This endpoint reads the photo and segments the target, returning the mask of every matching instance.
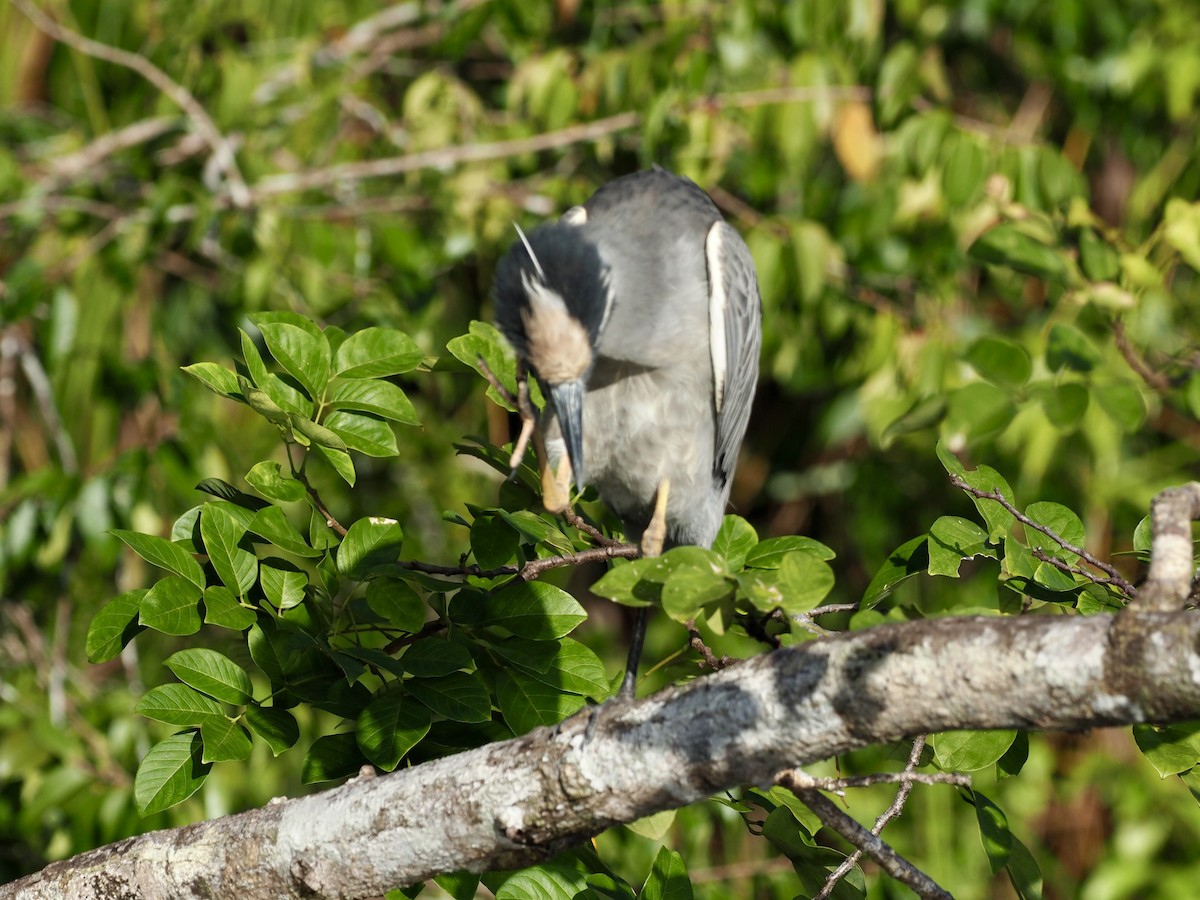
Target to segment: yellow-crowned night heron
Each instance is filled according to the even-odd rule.
[[[629,540],[643,540],[643,552],[684,544],[710,546],[722,521],[738,452],[745,434],[757,378],[761,331],[761,303],[752,257],[740,236],[723,218],[711,198],[693,182],[658,167],[613,180],[560,219],[521,236],[498,265],[494,283],[495,317],[500,329],[545,388],[550,400],[541,422],[549,466],[558,472],[559,495],[551,497],[555,477],[545,478],[548,509],[565,508],[568,472],[580,490],[586,479],[623,523]],[[632,693],[645,625],[644,610],[638,617],[622,692]],[[665,505],[665,523],[655,516],[656,500]]]

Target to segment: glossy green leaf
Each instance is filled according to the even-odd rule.
[[[963,560],[982,556],[995,559],[997,555],[996,548],[988,546],[988,534],[975,523],[963,518],[954,516],[943,516],[936,520],[930,529],[928,547],[929,561],[928,574],[958,577],[960,564]]]
[[[650,582],[642,578],[647,571],[657,565],[657,561],[652,559],[636,559],[628,562],[615,561],[609,571],[591,586],[592,593],[628,606],[645,606],[659,602],[663,585],[659,582]]]
[[[886,561],[873,577],[860,602],[860,609],[871,609],[884,599],[899,585],[913,576],[927,571],[929,563],[928,536],[922,535],[906,542],[891,553]]]
[[[243,760],[249,757],[252,747],[250,735],[241,724],[226,718],[206,720],[200,724],[200,733],[203,745],[202,761],[206,763],[233,760]]]
[[[195,364],[183,367],[182,370],[195,378],[212,391],[227,398],[244,402],[244,398],[235,372],[215,363],[209,362],[200,362]]]
[[[433,713],[456,722],[477,723],[488,721],[491,717],[491,702],[486,688],[478,677],[460,672],[434,679],[413,679],[406,682],[406,686],[412,697],[430,709]]]
[[[243,668],[222,654],[206,648],[191,648],[178,651],[167,658],[164,663],[182,682],[217,700],[236,705],[243,705],[249,701],[253,690],[249,676]]]
[[[337,551],[337,568],[339,573],[345,576],[362,579],[379,567],[394,563],[399,557],[403,544],[403,531],[394,519],[379,517],[368,517],[360,519],[352,524]]]
[[[188,731],[168,738],[151,748],[139,765],[134,783],[134,796],[138,811],[143,817],[169,808],[188,798],[202,785],[212,765],[202,760],[202,743],[198,732]]]
[[[414,633],[418,632],[424,624],[427,607],[421,596],[406,582],[398,579],[384,578],[375,578],[368,584],[366,599],[371,610],[385,619],[393,626],[407,632]]]
[[[650,872],[639,894],[639,900],[692,900],[693,892],[686,866],[680,854],[664,846],[660,848],[652,864]]]
[[[479,515],[472,524],[470,534],[471,550],[479,566],[485,569],[491,569],[514,563],[519,548],[520,536],[501,516]]]
[[[304,784],[311,784],[341,778],[358,772],[363,764],[364,756],[358,747],[354,733],[339,733],[318,738],[310,747],[302,764],[301,779]]]
[[[315,558],[323,556],[323,551],[312,548],[304,539],[287,518],[282,509],[276,506],[267,506],[257,512],[249,524],[248,530],[262,537],[282,551],[303,557]]]
[[[201,591],[194,583],[179,576],[171,575],[159,580],[142,598],[139,611],[139,624],[170,635],[190,635],[199,630],[202,624],[199,609]]]
[[[971,791],[970,795],[976,810],[976,816],[984,849],[989,861],[993,874],[998,873],[1008,864],[1011,855],[1013,840],[1006,817],[1002,810],[986,796],[977,791]]]
[[[353,487],[356,481],[356,473],[353,462],[347,451],[340,449],[335,449],[319,445],[315,445],[313,449],[320,456],[326,460],[329,464],[347,484]]]
[[[382,418],[410,425],[420,425],[414,406],[402,389],[389,382],[376,379],[347,378],[337,381],[328,395],[327,406],[332,409],[356,410],[373,414]]]
[[[266,598],[276,609],[281,611],[293,608],[304,601],[308,577],[304,572],[291,568],[281,560],[263,560],[260,566],[260,582]]]
[[[664,611],[674,620],[682,623],[696,617],[702,607],[709,603],[731,597],[736,585],[717,567],[679,566],[669,577],[662,587],[661,600]]]
[[[342,440],[347,448],[374,457],[390,457],[398,454],[398,447],[392,427],[386,422],[367,415],[340,410],[332,413],[325,418],[325,426]]]
[[[1184,722],[1164,726],[1134,725],[1133,736],[1139,748],[1162,778],[1189,770],[1200,761],[1200,722]]]
[[[280,502],[294,502],[304,499],[306,492],[303,484],[297,480],[283,474],[280,463],[272,461],[261,461],[253,466],[245,476],[245,481],[266,498]]]
[[[263,707],[252,705],[245,710],[245,720],[253,732],[267,743],[275,757],[295,745],[299,738],[299,728],[295,718],[291,713],[284,709],[273,707]]]
[[[932,739],[936,761],[939,767],[946,771],[968,772],[980,770],[996,763],[1014,742],[1016,735],[1015,730],[992,730],[988,731],[948,731],[935,735]]]
[[[438,637],[429,637],[415,642],[405,650],[399,661],[406,672],[416,677],[438,677],[472,667],[472,655],[464,644]]]
[[[321,398],[331,375],[332,355],[329,345],[322,333],[315,334],[292,323],[266,321],[260,315],[255,321],[272,355],[288,373],[302,385],[310,398],[316,400]]]
[[[583,608],[572,596],[561,589],[541,581],[523,582],[518,581],[488,596],[461,591],[451,606],[452,618],[467,625],[483,625],[502,629],[516,636],[539,640],[550,640],[565,636],[588,617]]]
[[[376,378],[409,372],[419,366],[424,356],[420,349],[408,335],[394,329],[378,327],[370,327],[354,333],[339,347],[334,359],[334,371],[341,378]]]
[[[576,869],[557,862],[548,862],[520,870],[510,875],[495,890],[496,900],[572,900],[587,895],[588,889],[584,874]]]
[[[134,707],[134,711],[148,718],[179,726],[197,726],[204,721],[214,717],[225,718],[224,711],[218,702],[183,684],[167,684],[154,687],[142,696]]]
[[[428,733],[431,723],[430,711],[400,689],[388,689],[377,695],[358,717],[356,733],[358,746],[370,761],[386,771],[392,771],[404,756]]]
[[[737,571],[743,567],[750,552],[758,542],[758,535],[752,526],[739,516],[726,514],[712,546],[712,551],[725,558],[730,571]]]
[[[1084,540],[1084,528],[1079,516],[1067,507],[1051,502],[1037,502],[1029,505],[1025,511],[1026,516],[1035,522],[1047,528],[1060,539],[1077,547],[1082,547]],[[1068,562],[1073,563],[1079,559],[1078,554],[1069,551],[1059,545],[1054,539],[1027,527],[1026,531],[1027,541],[1031,547],[1039,547],[1051,554]]]
[[[243,605],[233,593],[226,587],[218,585],[207,588],[203,596],[205,624],[209,624],[241,631],[245,630],[255,623],[257,617],[253,608]]]
[[[251,589],[257,580],[258,566],[255,555],[239,546],[246,530],[224,505],[209,502],[202,511],[200,525],[201,533],[210,562],[224,585],[240,597],[244,597]]]
[[[564,692],[521,670],[515,668],[498,673],[496,681],[497,702],[503,718],[516,735],[524,734],[537,727],[554,725],[576,712],[583,706],[585,701],[582,697]]]
[[[145,628],[138,622],[141,603],[148,589],[141,589],[121,594],[103,606],[93,618],[89,626],[86,641],[87,660],[92,663],[105,662],[116,657],[128,642]]]
[[[801,550],[826,561],[834,559],[836,555],[834,551],[820,542],[806,536],[791,535],[765,539],[752,548],[745,557],[744,566],[756,568],[778,568],[785,556],[793,551]]]
[[[610,682],[600,658],[585,645],[568,637],[556,642],[519,642],[520,648],[512,647],[513,652],[505,657],[527,672],[530,676],[562,691],[577,694],[600,701],[608,697],[610,692]],[[531,644],[538,650],[530,651]]]
[[[280,423],[276,412],[291,413],[306,417],[312,414],[313,402],[298,390],[285,382],[268,369],[252,339],[242,330],[241,335],[241,348],[247,370],[254,385],[263,396],[255,398],[254,391],[248,390],[244,384],[240,385],[248,403],[256,410],[273,422]]]
[[[125,530],[116,529],[111,532],[141,557],[152,564],[172,572],[186,579],[203,590],[206,583],[203,570],[192,554],[172,542],[158,537]]]

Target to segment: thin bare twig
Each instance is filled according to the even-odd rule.
[[[1130,368],[1144,380],[1149,386],[1158,391],[1163,392],[1168,391],[1174,387],[1171,379],[1159,372],[1152,370],[1138,354],[1129,340],[1123,321],[1118,320],[1114,325],[1113,329],[1116,346]]]
[[[286,448],[292,476],[304,486],[307,493],[317,512],[324,518],[326,525],[343,539],[348,533],[348,529],[339,522],[327,508],[315,487],[308,481],[303,463],[298,467],[291,457],[291,448],[288,444]]]
[[[483,578],[498,578],[516,575],[527,581],[535,580],[543,573],[554,568],[620,558],[631,559],[639,557],[640,549],[636,544],[617,544],[589,549],[566,555],[558,555],[530,560],[520,566],[512,565],[484,569],[476,564],[446,565],[412,560],[395,562],[398,567],[427,574],[451,576],[469,576]]]
[[[138,121],[115,131],[101,135],[78,151],[47,161],[48,180],[69,180],[85,175],[93,175],[96,167],[114,154],[152,141],[180,125],[180,119],[176,116],[159,116]]]
[[[29,0],[10,0],[37,28],[52,38],[89,56],[133,70],[143,77],[184,111],[192,125],[210,147],[216,167],[224,174],[230,200],[239,208],[247,207],[252,197],[236,163],[230,141],[222,134],[209,114],[190,92],[144,56],[107,45],[86,37],[54,21]]]
[[[1084,576],[1098,583],[1111,584],[1130,599],[1137,594],[1136,588],[1125,579],[1121,575],[1111,564],[1100,560],[1086,550],[1067,541],[1051,529],[1034,521],[1014,507],[999,491],[993,490],[987,491],[971,486],[957,474],[951,473],[949,477],[955,486],[980,499],[991,500],[998,503],[1024,525],[1041,533],[1052,540],[1067,551],[1078,556],[1090,565],[1104,572],[1110,577],[1106,580],[1098,579],[1089,573],[1083,572]]]
[[[696,652],[700,654],[703,660],[702,664],[712,671],[718,671],[732,665],[735,661],[726,655],[718,659],[704,641],[693,619],[689,619],[685,624],[690,637],[689,644]]]
[[[794,793],[821,819],[822,823],[837,832],[857,848],[828,878],[814,900],[827,900],[840,880],[853,869],[866,852],[891,876],[909,887],[921,897],[933,900],[952,900],[951,895],[900,855],[878,836],[885,826],[902,811],[916,779],[904,779],[893,803],[876,820],[872,829],[868,831],[810,784],[814,781],[802,771],[791,770],[778,774],[776,782]],[[915,738],[904,773],[911,773],[918,764],[925,745],[925,735]]]

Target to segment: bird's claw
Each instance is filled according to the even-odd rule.
[[[654,513],[641,538],[641,556],[646,557],[656,557],[661,555],[666,536],[666,514],[670,488],[669,479],[663,478],[659,485],[656,497]]]

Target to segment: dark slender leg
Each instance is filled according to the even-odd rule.
[[[620,698],[624,700],[634,700],[636,695],[636,688],[637,672],[640,662],[648,623],[649,607],[639,607],[637,611],[630,646],[626,670],[619,694]]]

